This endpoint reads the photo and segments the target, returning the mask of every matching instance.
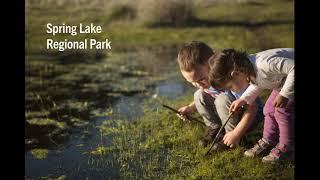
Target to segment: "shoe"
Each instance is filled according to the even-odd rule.
[[[253,157],[266,155],[269,151],[270,153],[271,148],[273,147],[272,144],[269,143],[266,139],[262,138],[254,145],[254,147],[246,151],[245,150],[244,156],[249,157]]]
[[[221,151],[225,151],[230,149],[230,147],[224,144],[223,141],[224,140],[219,140],[221,141],[216,142],[212,148],[212,151],[221,152]]]
[[[212,129],[214,128],[209,127],[207,131],[207,133],[203,138],[199,140],[199,145],[203,147],[207,147],[209,145],[207,144],[211,144],[213,141],[219,130],[219,128]]]
[[[230,147],[229,147],[223,143],[223,140],[219,140],[221,141],[216,142],[210,151],[209,154],[211,154],[215,152],[221,152],[223,151],[230,150]]]
[[[294,160],[294,151],[284,144],[280,144],[280,143],[270,151],[269,155],[265,156],[262,158],[262,162],[268,162],[273,163],[284,160]]]

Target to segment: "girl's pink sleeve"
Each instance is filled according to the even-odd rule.
[[[246,90],[241,96],[240,99],[242,99],[248,103],[246,104],[252,104],[262,91],[263,89],[258,87],[256,84],[250,84]]]

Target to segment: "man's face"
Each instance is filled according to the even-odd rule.
[[[194,86],[198,88],[200,88],[205,89],[210,87],[210,84],[208,79],[209,67],[208,65],[200,65],[193,69],[193,70],[188,72],[186,71],[181,70],[181,72],[184,78]]]

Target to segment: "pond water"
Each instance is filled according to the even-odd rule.
[[[86,125],[81,127],[70,127],[68,130],[68,135],[64,137],[62,141],[56,142],[53,138],[53,144],[46,146],[44,142],[39,146],[26,146],[25,155],[25,171],[26,179],[56,178],[77,179],[114,179],[118,178],[118,167],[114,166],[111,158],[105,157],[100,161],[93,157],[89,152],[94,150],[101,145],[106,146],[112,144],[112,137],[106,138],[102,138],[98,127],[103,121],[107,121],[112,117],[101,113],[94,116],[84,117],[78,117],[83,119],[88,118]],[[174,99],[187,93],[191,93],[193,88],[183,80],[177,71],[177,66],[173,59],[174,54],[170,56],[165,58],[171,65],[164,63],[153,63],[158,66],[155,68],[149,65],[146,72],[152,72],[159,76],[157,71],[161,70],[166,76],[160,80],[156,80],[146,85],[146,89],[140,92],[129,94],[123,94],[119,93],[107,107],[96,108],[99,109],[107,109],[118,116],[120,116],[130,121],[144,114],[141,106],[144,100],[153,97],[164,97],[170,99]],[[34,150],[38,148],[44,149],[46,154],[43,159],[36,156]],[[97,105],[93,107],[99,107],[100,102]],[[159,58],[158,60],[164,61],[164,59]],[[140,80],[145,82],[145,79]]]

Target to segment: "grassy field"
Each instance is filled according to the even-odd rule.
[[[192,5],[192,13],[184,23],[162,22],[160,18],[146,19],[140,17],[147,16],[157,9],[161,12],[166,9],[150,3],[147,9],[142,0],[133,3],[124,0],[117,2],[99,4],[99,2],[78,4],[74,1],[30,1],[26,7],[26,37],[25,41],[26,51],[26,137],[30,138],[51,135],[64,137],[68,135],[70,127],[81,128],[90,123],[89,119],[94,115],[94,110],[108,108],[112,101],[121,96],[132,96],[138,93],[145,93],[147,88],[164,79],[181,78],[178,71],[164,75],[158,67],[171,66],[173,71],[177,69],[175,58],[177,50],[183,43],[195,40],[203,41],[214,49],[235,48],[252,53],[262,50],[279,47],[294,47],[294,30],[293,1],[287,0],[233,1],[229,3],[217,3],[213,1],[199,0]],[[259,158],[248,159],[243,156],[243,150],[253,144],[261,135],[262,124],[252,135],[248,142],[242,146],[230,151],[215,154],[208,157],[202,157],[206,150],[197,146],[198,140],[204,133],[204,128],[196,124],[184,124],[173,114],[154,106],[154,101],[150,100],[142,104],[144,111],[143,116],[131,122],[119,117],[106,121],[100,128],[103,138],[113,138],[112,146],[100,145],[95,151],[89,152],[91,158],[89,163],[94,167],[117,168],[120,178],[127,179],[289,179],[294,179],[294,164],[287,162],[279,164],[263,164]],[[90,38],[102,39],[107,38],[112,41],[112,51],[71,51],[59,52],[46,50],[46,38],[53,38],[44,32],[48,22],[58,24],[64,23],[68,24],[93,23],[101,25],[103,29],[103,34],[90,35]],[[177,100],[162,100],[176,107],[186,104],[191,100],[193,94],[186,94],[186,96]],[[72,37],[63,34],[53,37],[57,40],[61,39],[79,40],[89,37],[84,34]],[[33,150],[33,154],[40,154],[41,159],[45,158],[49,145],[35,146],[42,151]],[[261,96],[265,101],[268,90]],[[111,162],[109,156],[113,157]]]
[[[133,122],[117,119],[113,121],[106,121],[100,128],[104,136],[113,136],[113,146],[107,147],[102,145],[92,152],[96,157],[91,161],[98,161],[107,157],[113,157],[116,161],[113,166],[119,167],[120,177],[124,179],[226,179],[294,179],[294,165],[290,162],[285,162],[277,164],[270,164],[262,163],[260,158],[247,158],[243,156],[244,149],[252,146],[261,135],[262,124],[260,124],[258,129],[248,134],[246,142],[242,141],[240,146],[229,151],[214,153],[206,157],[204,155],[209,148],[203,148],[198,146],[198,140],[204,135],[204,127],[196,123],[185,123],[180,120],[172,113],[160,107],[150,108],[155,102],[153,99],[144,103],[145,116]],[[190,102],[191,98],[181,98],[175,101],[161,100],[167,104],[173,104],[174,107],[178,107]],[[107,164],[111,165],[112,163],[107,161],[103,161],[95,165]]]
[[[45,50],[45,39],[52,36],[45,33],[47,22],[59,24],[63,22],[67,24],[78,24],[81,22],[92,22],[101,25],[104,33],[96,35],[92,35],[89,37],[103,38],[107,36],[113,43],[113,48],[112,52],[126,50],[135,50],[138,48],[159,48],[159,46],[170,48],[178,46],[185,42],[196,40],[204,41],[214,48],[224,48],[231,47],[243,49],[253,52],[269,48],[278,47],[293,47],[294,39],[293,35],[294,31],[293,16],[293,2],[285,0],[273,0],[269,1],[258,1],[262,3],[231,3],[213,4],[205,7],[199,6],[194,6],[194,12],[195,20],[192,20],[190,24],[186,24],[178,27],[166,26],[151,28],[141,25],[139,18],[127,18],[128,11],[120,11],[116,19],[114,16],[119,10],[113,6],[105,8],[103,7],[87,7],[77,8],[66,6],[48,8],[44,7],[31,7],[26,10],[26,41],[27,51],[38,50]],[[67,37],[66,35],[59,35],[56,39],[63,39]],[[79,35],[72,39],[81,39],[85,36]]]

